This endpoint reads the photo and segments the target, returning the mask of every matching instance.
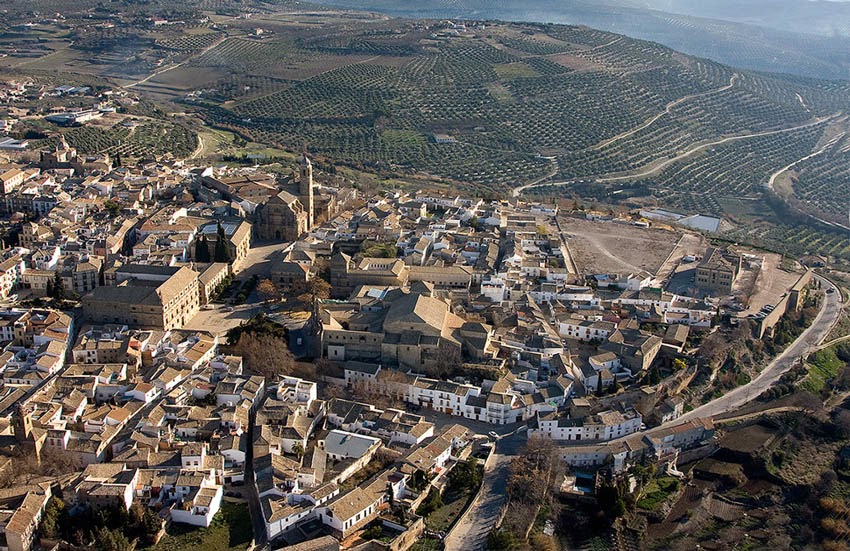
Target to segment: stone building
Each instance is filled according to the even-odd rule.
[[[182,328],[197,314],[200,304],[198,273],[187,267],[149,266],[123,266],[118,276],[116,285],[96,288],[82,299],[84,317],[89,321],[105,324],[121,324],[136,328],[168,330]]]
[[[741,269],[741,257],[730,252],[714,248],[709,248],[696,269],[695,281],[698,288],[709,290],[715,290],[724,293],[730,293],[735,280]]]
[[[353,261],[350,256],[340,252],[332,257],[330,265],[330,279],[332,298],[347,298],[358,285],[370,285],[402,287],[407,286],[410,278],[410,267],[404,264],[404,260],[397,258],[364,258],[357,262]]]
[[[313,174],[312,164],[305,154],[301,163],[299,174],[298,196],[286,190],[282,190],[257,208],[255,219],[256,236],[262,240],[293,241],[309,231],[313,227],[315,220],[315,208]]]

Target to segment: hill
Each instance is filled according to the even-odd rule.
[[[81,0],[81,12],[37,29],[0,35],[0,49],[9,48],[0,65],[46,78],[105,79],[171,104],[174,110],[199,113],[209,126],[237,133],[248,140],[291,151],[307,148],[333,162],[429,185],[435,180],[491,198],[527,193],[546,198],[578,197],[636,207],[656,204],[685,211],[724,215],[726,238],[751,242],[794,255],[811,252],[850,262],[845,199],[850,193],[849,83],[738,70],[653,43],[580,26],[472,22],[465,26],[442,22],[399,20],[288,2],[242,5],[223,0],[181,4],[181,11],[167,12],[175,23],[152,25],[150,18],[172,3],[129,4],[125,12],[105,12]],[[4,45],[33,38],[51,53],[33,54]],[[116,137],[81,133],[88,143],[111,143]]]
[[[741,2],[730,0],[697,1],[691,0],[451,0],[425,0],[417,2],[398,2],[394,0],[313,0],[322,5],[374,11],[398,17],[442,19],[495,20],[583,25],[660,43],[679,51],[733,66],[760,71],[777,72],[820,78],[850,78],[848,19],[850,5],[836,2],[806,2],[799,0],[764,0]]]

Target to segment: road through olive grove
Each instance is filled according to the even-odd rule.
[[[836,113],[830,116],[820,117],[803,124],[781,129],[743,134],[694,145],[684,152],[658,163],[652,163],[641,169],[624,174],[605,175],[578,180],[568,180],[556,182],[540,182],[525,184],[514,188],[512,194],[516,198],[526,191],[536,188],[570,185],[581,181],[585,182],[589,180],[598,183],[607,183],[636,180],[655,175],[671,165],[695,155],[707,149],[732,142],[767,136],[778,135],[816,126],[833,120],[839,117],[842,113]]]

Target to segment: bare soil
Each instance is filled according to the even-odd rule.
[[[568,236],[568,246],[578,267],[579,272],[587,274],[610,273],[624,273],[646,271],[654,275],[659,269],[670,254],[680,237],[677,233],[649,228],[642,228],[631,225],[609,221],[591,221],[568,217],[561,219],[561,226]]]

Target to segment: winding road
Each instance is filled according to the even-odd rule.
[[[798,164],[822,154],[831,148],[842,138],[847,134],[842,132],[830,140],[820,148],[812,153],[787,165],[779,170],[773,173],[766,184],[766,188],[773,192],[775,182],[778,177]]]
[[[790,345],[782,352],[748,384],[741,386],[714,400],[696,408],[677,419],[661,426],[665,428],[696,418],[712,417],[733,411],[753,400],[799,362],[801,358],[816,350],[826,338],[839,318],[843,306],[841,293],[832,282],[815,274],[816,279],[821,282],[823,289],[833,289],[833,293],[824,293],[823,305],[811,325]]]
[[[720,88],[682,97],[667,104],[664,110],[651,118],[642,124],[630,130],[601,142],[590,149],[599,150],[611,144],[628,137],[649,127],[662,117],[668,115],[676,107],[686,102],[696,98],[723,92],[732,88],[740,76],[738,73],[732,75],[728,84]]]
[[[661,426],[638,432],[649,436],[693,419],[711,417],[732,412],[753,400],[798,362],[800,358],[818,349],[839,318],[843,305],[842,295],[832,282],[815,274],[824,289],[833,289],[832,293],[824,293],[824,301],[814,321],[792,344],[781,353],[752,381]],[[506,491],[511,455],[516,455],[524,440],[524,434],[515,430],[499,438],[497,449],[486,468],[482,490],[468,512],[445,540],[445,549],[449,551],[484,550],[487,534],[495,527],[506,499]],[[635,436],[629,435],[608,442],[613,443]]]
[[[829,116],[816,118],[804,124],[776,130],[757,132],[727,137],[693,146],[684,152],[658,163],[654,162],[635,172],[633,171],[626,174],[602,176],[577,180],[569,180],[557,182],[530,183],[515,187],[512,192],[513,197],[517,197],[527,190],[539,187],[558,186],[569,185],[581,181],[585,182],[589,180],[599,183],[607,183],[621,181],[627,181],[639,179],[654,175],[671,165],[682,160],[690,157],[706,149],[732,142],[760,137],[783,134],[819,125],[839,117],[839,112]]]

